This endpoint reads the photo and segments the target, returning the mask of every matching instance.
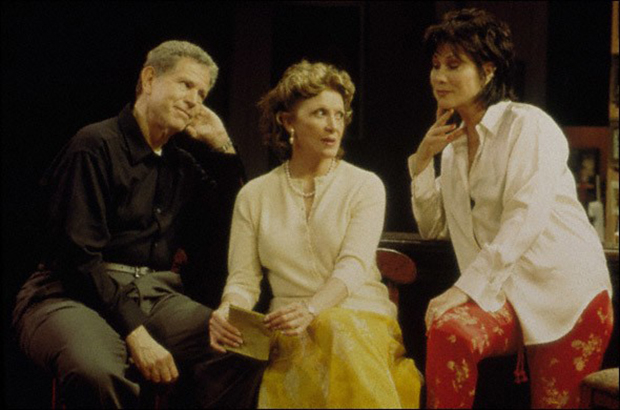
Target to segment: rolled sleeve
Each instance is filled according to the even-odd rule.
[[[511,274],[512,266],[498,266],[500,261],[493,261],[487,260],[499,254],[490,250],[489,252],[481,253],[464,274],[460,276],[455,285],[473,299],[483,310],[492,312],[499,310],[504,304],[506,299],[502,290],[502,286],[507,277]],[[493,271],[493,275],[488,274]]]

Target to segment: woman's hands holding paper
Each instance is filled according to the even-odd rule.
[[[284,335],[291,336],[296,336],[302,334],[310,324],[314,318],[314,314],[309,311],[307,305],[297,302],[295,302],[278,309],[272,312],[265,317],[265,324],[268,329],[273,330],[280,330]]]
[[[241,333],[238,329],[228,322],[228,315],[230,306],[230,302],[223,302],[217,310],[213,312],[209,322],[209,330],[210,346],[217,351],[222,353],[226,353],[226,347],[239,347],[243,342]]]

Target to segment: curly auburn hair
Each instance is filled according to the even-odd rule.
[[[355,87],[348,73],[332,65],[320,62],[312,63],[304,60],[289,67],[275,87],[265,94],[258,103],[258,107],[261,113],[259,126],[264,142],[282,161],[290,159],[293,151],[288,141],[289,136],[280,119],[280,112],[290,112],[299,100],[311,98],[328,89],[338,92],[343,97],[345,112],[345,125],[351,124],[352,116],[351,105],[355,91]],[[344,153],[341,148],[338,156],[341,157]]]
[[[514,47],[510,29],[507,24],[484,10],[472,8],[447,12],[440,23],[427,28],[424,35],[424,45],[429,56],[433,55],[439,47],[446,46],[451,47],[455,53],[462,52],[472,59],[476,65],[481,76],[484,74],[483,64],[489,62],[493,63],[495,67],[494,75],[490,82],[482,89],[477,99],[485,108],[500,101],[508,99],[516,100],[513,87],[514,65]]]

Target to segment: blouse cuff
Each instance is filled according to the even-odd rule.
[[[464,292],[476,302],[484,311],[493,312],[502,308],[505,303],[506,299],[499,283],[490,283],[485,275],[472,270],[468,270],[463,274],[462,274],[455,284],[455,286]]]

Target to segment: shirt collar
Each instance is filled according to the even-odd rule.
[[[119,114],[119,124],[127,145],[131,162],[134,164],[139,163],[149,156],[156,155],[148,144],[133,114],[133,104],[127,104]]]
[[[487,110],[480,123],[479,122],[479,126],[485,129],[487,134],[492,136],[497,134],[499,132],[499,128],[501,124],[501,120],[510,102],[506,100],[497,103],[487,108]]]

